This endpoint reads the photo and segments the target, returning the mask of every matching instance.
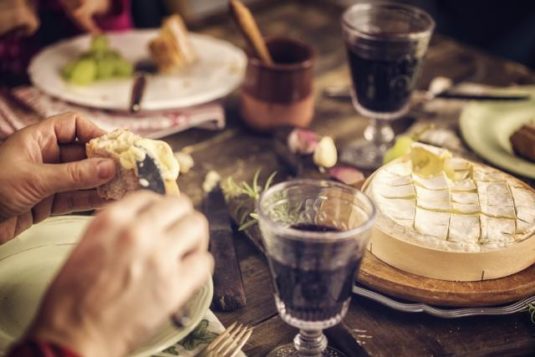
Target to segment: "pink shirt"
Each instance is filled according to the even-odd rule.
[[[40,27],[34,35],[26,38],[6,38],[0,39],[0,85],[15,82],[21,82],[26,80],[26,69],[32,57],[43,47],[59,40],[81,34],[82,32],[68,17],[60,3],[59,0],[35,0],[37,11],[41,22]],[[112,0],[112,8],[108,14],[94,18],[96,22],[101,29],[105,31],[116,30],[124,30],[132,28],[132,23],[130,13],[130,0]]]

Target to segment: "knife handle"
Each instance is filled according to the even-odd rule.
[[[146,84],[146,78],[144,74],[137,74],[134,80],[131,93],[130,110],[130,112],[135,113],[139,112],[141,109],[141,100],[142,100]]]

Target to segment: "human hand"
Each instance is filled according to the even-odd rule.
[[[208,225],[204,216],[194,210],[189,200],[183,196],[162,196],[146,191],[139,191],[128,195],[120,201],[109,205],[95,217],[46,294],[36,318],[28,333],[28,337],[59,344],[77,352],[80,356],[122,356],[151,336],[155,329],[186,303],[188,299],[210,276],[213,266],[212,256],[207,252],[208,240]]]
[[[27,0],[2,0],[0,3],[0,36],[28,36],[34,33],[39,28],[39,21],[34,9]]]
[[[66,12],[77,25],[83,30],[92,33],[100,33],[101,31],[94,20],[94,16],[98,15],[102,15],[108,12],[111,6],[111,0],[60,0],[61,3]]]
[[[85,153],[85,143],[91,139],[106,133],[91,122],[73,113],[66,113],[45,120],[14,133],[0,146],[0,161],[2,165],[0,172],[0,244],[12,238],[33,224],[39,222],[53,214],[63,214],[75,211],[90,210],[101,206],[106,202],[98,196],[94,188],[114,178],[116,170],[114,161],[110,159],[87,159]]]

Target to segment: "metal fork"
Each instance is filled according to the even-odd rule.
[[[200,352],[198,356],[203,357],[233,357],[237,355],[250,337],[254,328],[242,325],[235,322],[234,323],[202,350]]]

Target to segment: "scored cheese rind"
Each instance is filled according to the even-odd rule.
[[[506,246],[520,240],[526,239],[535,229],[535,192],[517,179],[493,169],[464,160],[457,158],[455,167],[462,168],[471,167],[471,177],[458,180],[452,179],[444,175],[423,179],[414,174],[408,176],[411,160],[397,161],[376,172],[368,186],[367,191],[376,203],[379,211],[390,223],[415,228],[406,232],[405,239],[414,239],[425,245],[434,247],[441,246],[446,250],[459,250],[458,244],[449,244],[449,242],[465,242],[462,248],[466,251],[482,251]],[[455,224],[469,221],[460,219],[461,215],[477,216],[481,230],[477,240],[471,239],[474,229],[469,229],[469,238],[463,240],[458,235],[458,225],[452,230],[448,228],[451,223],[451,216],[456,215]],[[397,186],[389,185],[389,181],[404,184]],[[414,224],[410,225],[410,219],[414,219]],[[434,242],[438,238],[445,242]],[[412,183],[406,183],[410,177]],[[384,227],[387,231],[393,227]]]
[[[376,204],[378,213],[375,231],[380,232],[380,241],[375,242],[372,234],[373,254],[398,268],[429,277],[450,280],[476,280],[500,277],[514,273],[535,263],[535,191],[526,184],[507,174],[487,166],[459,158],[445,159],[444,164],[449,171],[434,172],[427,170],[425,178],[412,173],[410,158],[404,157],[381,168],[370,177],[363,188]],[[461,268],[438,271],[430,266],[437,267],[436,261],[419,262],[410,255],[420,256],[417,250],[422,250],[422,256],[465,264],[466,275],[460,274]],[[388,241],[387,237],[405,243],[391,246],[408,247],[406,252],[388,252]],[[410,186],[414,186],[414,195],[407,194],[412,192]],[[524,256],[517,256],[521,251]],[[478,255],[482,260],[478,263]],[[494,261],[489,260],[490,255]]]

